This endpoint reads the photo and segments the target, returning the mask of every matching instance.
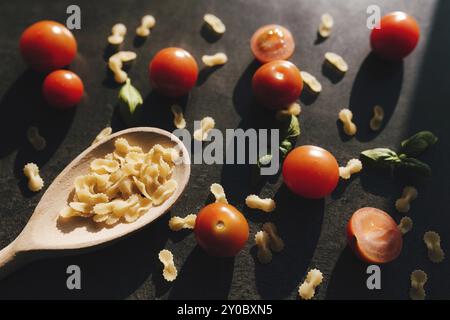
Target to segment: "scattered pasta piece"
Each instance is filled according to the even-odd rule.
[[[322,86],[321,84],[314,76],[307,72],[303,71],[301,71],[301,76],[304,82],[312,92],[316,93],[320,93],[322,90]]]
[[[213,55],[203,55],[202,58],[202,62],[207,66],[211,67],[221,65],[225,65],[223,64],[227,63],[228,59],[226,54],[222,52],[220,52]]]
[[[319,35],[323,38],[327,38],[330,36],[332,28],[333,28],[334,24],[334,20],[332,16],[330,14],[326,13],[321,16],[321,22],[319,26],[318,31]]]
[[[339,167],[339,176],[343,179],[347,180],[350,179],[351,175],[358,173],[363,169],[362,162],[358,159],[352,159],[348,161],[346,166],[344,167]]]
[[[216,200],[216,202],[220,202],[223,203],[228,204],[228,202],[225,194],[224,189],[221,185],[217,183],[213,183],[210,188],[211,193],[213,194]]]
[[[344,59],[340,56],[336,54],[331,52],[327,52],[326,54],[325,52],[325,59],[338,70],[344,73],[348,71],[348,65]]]
[[[291,104],[286,108],[278,111],[276,115],[276,118],[279,120],[285,119],[286,117],[295,116],[299,116],[301,112],[301,107],[299,103],[295,102]]]
[[[315,294],[315,290],[318,285],[320,285],[323,280],[323,276],[321,271],[317,269],[313,269],[308,272],[308,273],[305,280],[300,286],[298,291],[301,298],[306,300],[310,300]]]
[[[439,263],[443,261],[445,257],[445,254],[441,247],[441,242],[439,234],[433,231],[427,231],[424,235],[423,239],[427,247],[428,251],[428,256],[431,261],[435,263]]]
[[[343,124],[343,129],[346,135],[352,136],[356,134],[357,130],[357,126],[352,122],[353,116],[353,115],[352,111],[346,108],[342,109],[339,113],[339,119]]]
[[[27,138],[35,150],[40,151],[42,151],[46,146],[46,140],[41,136],[37,127],[32,126],[28,128],[27,133]]]
[[[141,20],[141,24],[136,30],[136,34],[141,37],[146,37],[150,35],[150,29],[154,27],[156,22],[154,17],[151,15],[144,15]]]
[[[92,145],[96,144],[98,143],[112,134],[112,129],[111,127],[107,127],[100,131],[100,132],[96,137],[92,143]]]
[[[413,222],[411,218],[409,217],[403,217],[400,221],[398,227],[401,233],[404,235],[410,231],[411,231],[413,226]]]
[[[161,250],[158,257],[164,267],[163,272],[163,276],[165,280],[171,282],[175,280],[177,276],[178,273],[174,263],[173,256],[173,255],[169,250],[165,249]]]
[[[411,278],[410,298],[413,300],[424,300],[426,296],[424,286],[428,279],[427,275],[424,271],[420,270],[416,270],[411,273],[410,280]]]
[[[213,118],[211,117],[204,117],[200,122],[200,128],[194,131],[194,139],[199,140],[197,141],[202,141],[206,140],[208,135],[209,131],[215,127],[215,122]]]
[[[381,106],[377,105],[376,105],[373,110],[374,114],[371,120],[370,121],[370,126],[371,130],[376,131],[380,130],[384,119],[384,110]]]
[[[172,217],[169,221],[169,228],[173,231],[179,231],[183,229],[194,229],[195,225],[196,217],[198,217],[194,214],[190,214],[183,218],[176,216]]]
[[[90,164],[90,173],[75,178],[75,189],[73,201],[68,203],[69,209],[64,207],[59,216],[65,218],[76,216],[87,217],[98,223],[104,223],[112,226],[122,220],[128,223],[135,221],[152,207],[160,205],[174,193],[177,187],[177,183],[172,177],[176,159],[175,150],[171,148],[165,148],[158,144],[154,145],[146,154],[139,146],[131,146],[125,138],[119,138],[114,141],[115,150],[103,158],[94,159]]]
[[[226,28],[223,22],[216,16],[212,14],[205,14],[204,16],[204,20],[212,29],[212,30],[218,34],[222,34],[225,33],[226,29]]]
[[[271,212],[275,209],[276,205],[274,200],[270,198],[267,198],[263,199],[256,195],[253,194],[246,197],[245,202],[248,207],[253,209],[257,209],[261,210],[265,212]]]
[[[127,30],[126,26],[124,24],[120,23],[113,25],[111,32],[113,34],[108,37],[108,42],[112,45],[119,45],[123,43],[125,34],[126,34]]]
[[[115,81],[118,83],[125,83],[128,78],[128,74],[122,69],[123,67],[123,63],[129,62],[137,58],[137,54],[131,51],[119,51],[110,57],[108,63],[109,69],[113,72]]]
[[[183,112],[180,106],[176,104],[175,104],[171,106],[171,110],[174,116],[174,124],[176,128],[181,129],[185,128],[186,126],[186,122],[184,118]]]
[[[403,190],[401,198],[400,198],[395,202],[395,206],[398,211],[402,213],[406,213],[409,212],[410,208],[410,203],[417,198],[418,194],[417,189],[412,186],[406,186]]]
[[[279,237],[278,232],[276,226],[272,223],[264,223],[262,227],[262,230],[266,232],[268,235],[270,240],[269,245],[271,250],[275,252],[279,252],[283,250],[284,248],[284,241]]]
[[[40,191],[43,187],[44,186],[44,182],[42,178],[40,177],[39,172],[39,168],[36,164],[32,163],[29,163],[24,166],[23,170],[24,174],[28,179],[28,187],[31,191],[36,192]]]
[[[269,247],[270,243],[270,238],[267,232],[263,231],[260,231],[256,233],[255,238],[255,242],[258,250],[257,253],[257,258],[260,263],[264,264],[268,264],[272,259],[272,253]]]

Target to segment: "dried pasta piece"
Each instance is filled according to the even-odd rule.
[[[195,130],[193,135],[195,140],[202,141],[206,140],[208,135],[209,131],[215,127],[215,122],[213,118],[211,117],[204,117],[200,122],[200,128],[196,130]]]
[[[323,280],[323,275],[321,271],[317,269],[313,269],[308,272],[308,273],[304,282],[300,285],[299,290],[299,294],[302,299],[309,300],[313,298],[315,294],[316,286],[320,285]]]
[[[136,152],[141,153],[143,152],[141,147],[137,146],[130,146],[130,145],[126,139],[122,138],[119,138],[115,140],[115,144],[116,152],[120,154],[127,154],[131,152]]]
[[[334,20],[332,16],[330,14],[326,13],[321,16],[321,21],[318,30],[319,35],[323,38],[327,38],[330,36],[332,28],[333,28],[334,24]]]
[[[352,159],[348,161],[346,166],[344,167],[339,167],[339,176],[343,179],[347,180],[350,179],[351,175],[358,173],[363,169],[362,162],[358,159]]]
[[[155,205],[159,205],[165,201],[173,194],[177,187],[177,183],[175,180],[171,179],[162,185],[157,188],[157,189],[152,196],[152,200]]]
[[[285,109],[279,110],[276,115],[277,120],[281,121],[282,120],[292,116],[299,116],[302,110],[300,104],[296,102],[295,102],[291,104]]]
[[[213,183],[210,187],[210,190],[211,192],[214,196],[216,200],[215,202],[219,202],[223,203],[228,204],[228,203],[224,189],[221,185],[217,183]]]
[[[395,205],[396,209],[401,213],[405,213],[409,212],[410,208],[410,203],[417,198],[418,194],[418,192],[416,188],[412,186],[406,186],[403,190],[402,195],[400,198],[396,200]]]
[[[222,34],[225,33],[226,29],[226,28],[223,22],[216,16],[212,14],[205,14],[204,16],[204,20],[212,29],[212,30],[218,34]]]
[[[47,144],[45,139],[40,135],[39,131],[40,130],[36,127],[33,126],[28,128],[27,133],[27,138],[28,140],[35,150],[40,151],[44,150]]]
[[[36,192],[40,191],[43,187],[44,186],[44,182],[42,178],[39,173],[39,167],[34,163],[29,163],[24,166],[23,170],[24,174],[28,179],[28,187],[31,191]]]
[[[174,124],[176,128],[181,129],[185,128],[186,126],[186,122],[184,118],[183,112],[180,106],[176,104],[175,104],[171,106],[171,110],[174,116]]]
[[[413,226],[413,222],[411,218],[409,217],[403,217],[400,221],[398,227],[401,233],[404,235],[410,231],[411,231]]]
[[[111,173],[116,171],[120,168],[120,164],[116,161],[114,160],[100,159],[96,159],[91,162],[90,167],[90,168],[94,173],[101,174]]]
[[[343,73],[347,72],[348,70],[348,65],[344,59],[340,56],[336,54],[331,52],[327,52],[326,54],[325,52],[325,58],[327,62],[328,62],[338,70]]]
[[[136,34],[141,37],[146,37],[150,35],[150,29],[154,27],[156,23],[156,22],[155,18],[151,15],[144,15],[141,20],[141,24],[136,30]]]
[[[275,252],[279,252],[283,250],[284,248],[284,241],[279,237],[277,229],[275,225],[275,224],[268,222],[270,223],[264,223],[262,227],[262,230],[266,232],[268,235],[270,240],[269,245],[271,250]]]
[[[128,78],[128,74],[123,70],[123,63],[129,62],[133,60],[137,57],[136,53],[131,51],[119,51],[110,57],[108,61],[108,66],[114,75],[114,80],[118,83],[125,83]]]
[[[430,260],[434,263],[439,263],[443,261],[445,257],[445,253],[441,247],[441,241],[440,237],[438,233],[433,231],[427,231],[424,235],[423,239],[425,243],[428,250],[428,256]]]
[[[428,279],[427,275],[424,271],[420,270],[416,270],[411,273],[410,280],[411,278],[410,298],[413,300],[424,300],[426,296],[424,286]]]
[[[257,209],[261,210],[265,212],[272,212],[276,207],[275,201],[271,198],[267,198],[263,199],[256,195],[253,194],[246,197],[245,202],[248,207],[253,209]]]
[[[165,280],[171,282],[175,280],[177,276],[178,273],[174,263],[173,256],[173,255],[169,250],[165,249],[161,250],[158,257],[164,267],[163,272],[163,276]]]
[[[305,71],[301,71],[301,76],[304,82],[312,92],[316,93],[320,93],[322,90],[322,86],[320,82],[312,75],[309,73]]]
[[[112,45],[119,45],[123,43],[125,34],[126,34],[127,30],[126,26],[125,25],[121,23],[116,23],[112,28],[111,33],[112,33],[108,38],[108,42]]]
[[[202,61],[206,66],[211,67],[220,65],[224,65],[228,60],[228,58],[226,54],[222,52],[220,52],[213,55],[203,55],[202,57]]]
[[[343,108],[339,113],[339,120],[343,123],[343,127],[344,133],[350,136],[354,136],[355,135],[357,131],[357,127],[352,120],[353,119],[353,115],[352,111],[346,108]]]
[[[267,232],[263,231],[260,231],[256,233],[255,238],[255,242],[258,249],[257,254],[257,258],[259,262],[263,264],[267,264],[271,262],[272,258],[272,253],[269,247],[270,243],[270,238]]]
[[[195,214],[190,214],[183,218],[176,216],[172,217],[169,221],[169,228],[173,231],[179,231],[183,229],[194,229],[197,215]]]
[[[373,110],[374,114],[371,120],[369,125],[371,130],[375,131],[379,131],[381,128],[384,118],[384,110],[381,106],[377,105],[376,105]]]
[[[101,130],[92,143],[92,145],[96,144],[108,137],[112,134],[112,129],[111,127],[107,127],[102,130]]]

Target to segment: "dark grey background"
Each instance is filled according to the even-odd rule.
[[[187,49],[200,61],[201,55],[224,50],[230,61],[221,68],[212,71],[202,70],[198,84],[187,99],[182,100],[190,131],[194,121],[207,115],[215,117],[218,129],[270,126],[267,114],[256,116],[250,89],[251,76],[257,67],[249,50],[249,38],[260,25],[278,22],[291,30],[297,44],[292,60],[299,67],[317,76],[325,88],[318,98],[302,95],[303,112],[300,117],[302,132],[297,144],[316,144],[330,150],[342,164],[365,149],[375,147],[397,147],[401,140],[417,130],[430,129],[440,137],[439,143],[423,158],[433,166],[433,182],[419,187],[419,196],[412,206],[413,231],[405,237],[403,253],[396,261],[382,267],[382,291],[366,290],[366,265],[357,260],[347,248],[344,233],[346,223],[352,212],[363,206],[374,206],[389,211],[398,222],[401,217],[392,207],[403,186],[401,182],[365,172],[347,182],[341,182],[333,195],[322,201],[307,201],[291,195],[280,181],[268,181],[266,185],[251,186],[249,166],[221,166],[193,165],[189,187],[171,212],[143,230],[104,249],[76,256],[50,259],[33,263],[0,282],[0,298],[101,298],[162,299],[171,298],[296,299],[298,286],[309,268],[320,268],[325,278],[317,293],[317,299],[408,299],[409,273],[419,267],[430,275],[426,287],[428,299],[450,299],[449,258],[436,265],[428,261],[422,238],[424,232],[430,229],[440,232],[444,249],[450,250],[448,198],[449,194],[450,96],[448,73],[450,66],[449,23],[450,1],[441,0],[378,1],[374,0],[194,1],[165,0],[154,1],[2,1],[0,5],[0,134],[0,247],[5,246],[16,237],[25,225],[41,195],[27,192],[21,170],[25,162],[36,161],[47,184],[78,154],[89,145],[99,131],[111,123],[116,130],[122,128],[114,111],[118,89],[108,74],[105,62],[106,39],[113,24],[120,21],[130,29],[123,48],[137,51],[138,58],[130,70],[130,76],[145,98],[145,124],[172,130],[169,102],[151,93],[147,78],[147,62],[161,48],[175,45]],[[80,75],[85,84],[86,95],[74,112],[60,113],[46,109],[39,94],[42,77],[27,70],[19,55],[18,40],[25,27],[40,19],[52,19],[64,22],[66,6],[77,3],[82,9],[82,29],[74,31],[80,51],[70,68]],[[208,257],[197,246],[191,232],[171,233],[166,225],[171,215],[195,213],[210,199],[209,187],[214,181],[224,184],[229,201],[243,211],[250,221],[251,235],[247,246],[235,259],[221,260]],[[401,9],[417,17],[423,33],[418,47],[401,65],[389,66],[369,55],[369,31],[366,27],[366,9],[369,4],[381,4],[383,13]],[[256,263],[253,237],[263,221],[275,221],[287,248],[266,267]],[[349,62],[350,70],[342,79],[330,79],[322,66],[323,53],[334,50]],[[157,254],[163,247],[173,251],[180,274],[174,283],[169,284],[162,280]],[[249,210],[243,204],[246,195],[260,191],[263,196],[275,196],[278,208],[274,214],[266,214]],[[347,105],[353,110],[360,130],[355,138],[344,138],[336,121],[338,111]],[[212,39],[202,31],[202,15],[208,12],[215,13],[226,23],[227,31],[220,40]],[[368,133],[366,124],[376,102],[386,107],[388,123],[378,135]],[[134,43],[134,30],[142,15],[152,13],[158,22],[145,43]],[[41,153],[34,152],[25,140],[25,129],[32,124],[38,125],[48,142],[48,148]],[[326,12],[334,16],[336,25],[331,38],[323,42],[316,41],[316,31],[321,14]],[[82,291],[66,290],[66,266],[78,264],[82,271]]]

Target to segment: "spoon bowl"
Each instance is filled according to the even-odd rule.
[[[105,244],[125,236],[147,225],[168,211],[181,195],[188,182],[190,174],[190,164],[189,155],[183,143],[174,135],[161,129],[148,127],[139,127],[120,131],[89,147],[71,162],[55,179],[45,192],[25,228],[14,241],[0,252],[0,277],[4,276],[26,262],[54,253],[70,254],[69,249],[75,253],[82,249]],[[90,164],[94,159],[103,157],[114,150],[114,141],[118,138],[126,138],[131,145],[140,146],[145,152],[157,143],[165,147],[179,147],[181,160],[174,168],[173,177],[177,182],[178,186],[174,193],[164,202],[159,206],[153,207],[134,222],[129,223],[121,222],[112,226],[106,226],[96,223],[91,218],[75,217],[63,219],[59,217],[59,213],[73,198],[75,178],[88,173]]]

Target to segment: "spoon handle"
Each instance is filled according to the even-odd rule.
[[[23,258],[28,255],[24,252],[18,252],[16,249],[16,242],[14,241],[6,247],[0,250],[0,279],[3,278],[24,264],[28,260]]]

